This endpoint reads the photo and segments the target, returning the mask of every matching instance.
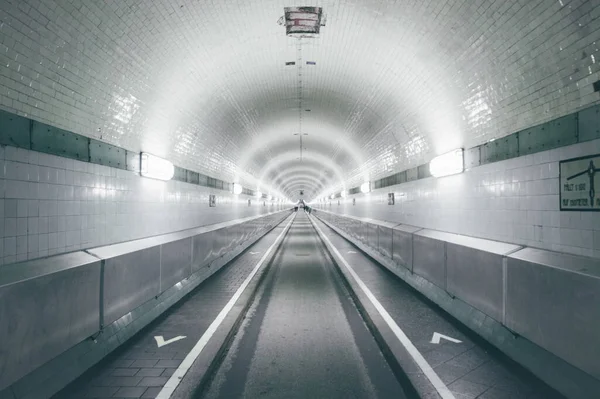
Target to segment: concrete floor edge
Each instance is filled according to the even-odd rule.
[[[100,334],[94,339],[87,339],[72,347],[6,388],[0,392],[0,399],[45,399],[57,393],[111,353],[133,336],[148,326],[170,308],[184,298],[195,289],[204,281],[234,259],[275,228],[290,216],[286,215],[282,221],[275,224],[270,228],[246,241],[233,250],[214,260],[211,264],[212,272],[208,275],[201,270],[180,282],[180,288],[176,285],[124,316],[104,328],[110,334]],[[137,317],[131,317],[137,312]]]
[[[459,299],[450,297],[447,293],[425,279],[403,268],[394,267],[393,262],[350,236],[327,221],[315,215],[319,220],[368,256],[400,278],[473,332],[529,371],[541,380],[567,397],[575,399],[589,399],[590,392],[600,392],[600,382],[592,377],[563,360],[526,339],[513,333],[496,321]]]

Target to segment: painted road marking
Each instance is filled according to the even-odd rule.
[[[170,344],[172,343],[186,338],[186,336],[178,336],[171,339],[165,341],[163,336],[155,336],[154,338],[156,341],[157,345],[159,348]]]
[[[351,275],[361,289],[365,294],[398,339],[434,387],[442,399],[457,399],[448,388],[422,355],[373,294],[363,282],[329,239],[321,230],[317,224],[313,222],[313,225],[320,235]]]
[[[348,251],[348,254],[355,254],[358,252],[354,251]]]
[[[255,255],[261,253],[259,252],[254,252],[250,251],[249,253],[252,255]]]
[[[272,245],[268,249],[245,280],[208,328],[196,344],[182,362],[158,394],[157,399],[169,399],[185,375],[204,348],[235,304],[267,258],[273,249],[279,242],[288,230],[295,217],[295,213],[294,215]]]
[[[439,344],[441,339],[444,339],[451,342],[456,343],[462,343],[462,341],[436,332],[435,331],[430,342],[431,343],[435,344]]]

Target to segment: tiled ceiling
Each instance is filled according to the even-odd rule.
[[[566,114],[600,101],[591,84],[599,78],[600,2],[593,0],[439,0],[405,1],[368,0],[312,1],[172,0],[3,0],[0,4],[0,108],[130,149],[152,152],[181,166],[276,195],[295,196],[303,187],[309,198],[357,185],[430,160],[435,155],[460,146],[469,147]],[[287,37],[278,20],[288,6],[321,6],[328,19],[318,38],[302,39]],[[301,160],[299,132],[305,133]]]

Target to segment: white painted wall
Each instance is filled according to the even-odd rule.
[[[600,139],[473,168],[462,174],[438,179],[430,178],[415,181],[341,199],[341,204],[337,206],[337,199],[331,201],[332,205],[325,205],[324,209],[339,213],[390,221],[455,233],[600,258],[600,212],[561,212],[559,205],[559,161],[576,157],[600,153]],[[387,205],[388,192],[396,192],[396,205]],[[356,197],[356,205],[352,206],[352,197]],[[317,208],[323,206],[314,204]]]
[[[66,252],[152,236],[259,214],[283,208],[283,206],[264,206],[253,198],[251,207],[247,206],[247,196],[235,196],[224,191],[175,181],[165,182],[143,178],[132,172],[12,147],[0,146],[0,265]],[[208,207],[208,197],[212,193],[217,194],[217,207]]]

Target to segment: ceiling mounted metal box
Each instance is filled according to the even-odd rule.
[[[303,37],[316,37],[320,32],[320,27],[325,25],[325,19],[321,7],[284,7],[284,17],[279,21],[282,25],[285,19],[286,33],[289,36],[302,38]]]

